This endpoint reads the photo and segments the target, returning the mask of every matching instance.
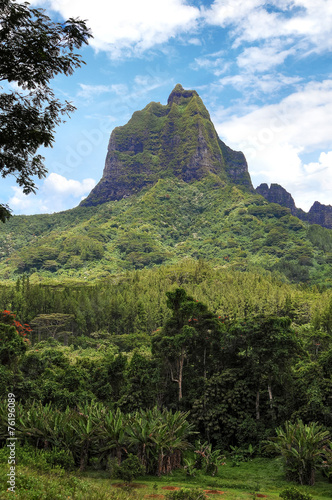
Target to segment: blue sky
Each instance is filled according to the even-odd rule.
[[[154,100],[166,104],[168,96],[177,83],[197,91],[208,109],[220,137],[232,149],[244,151],[255,188],[262,182],[280,184],[292,193],[297,206],[307,211],[315,200],[332,205],[332,2],[328,0],[274,0],[267,2],[260,0],[120,0],[31,0],[31,5],[45,9],[54,21],[76,16],[86,20],[95,38],[81,52],[86,64],[69,77],[58,77],[51,82],[58,97],[72,101],[77,110],[68,121],[57,128],[54,147],[42,151],[49,175],[38,183],[37,195],[24,196],[12,176],[2,180],[1,201],[9,204],[15,214],[51,213],[77,206],[102,176],[110,133],[114,127],[125,124],[134,112]]]

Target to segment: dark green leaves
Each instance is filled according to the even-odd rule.
[[[69,115],[75,108],[68,102],[63,103],[57,99],[49,85],[49,81],[58,74],[70,75],[84,63],[79,55],[72,52],[74,48],[80,48],[83,44],[87,44],[91,34],[84,21],[76,19],[70,19],[63,24],[54,22],[39,9],[31,9],[28,3],[17,4],[11,0],[0,0],[0,80],[15,84],[19,90],[3,92],[0,96],[0,172],[3,177],[12,174],[16,176],[17,182],[25,194],[35,192],[34,176],[44,177],[47,171],[43,163],[44,158],[36,153],[40,146],[51,147],[54,141],[54,128],[63,121],[61,117],[65,114]],[[8,215],[5,207],[1,206],[3,215],[0,219],[4,222]]]

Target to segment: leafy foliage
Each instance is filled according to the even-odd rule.
[[[291,488],[286,488],[281,492],[279,496],[285,500],[312,500],[312,496],[306,493],[302,492],[300,492],[297,488],[293,487],[289,487]]]
[[[172,500],[204,500],[206,497],[203,491],[199,489],[193,489],[183,488],[179,490],[171,492],[166,495],[166,498]]]
[[[279,217],[275,208],[268,213],[269,204],[256,195],[233,186],[218,183],[215,176],[211,174],[190,184],[177,179],[160,179],[155,185],[127,198],[97,206],[92,212],[90,207],[81,207],[58,214],[14,217],[0,228],[0,241],[2,245],[0,264],[0,277],[13,280],[24,271],[33,277],[33,281],[54,280],[59,283],[74,279],[81,282],[103,279],[111,274],[119,274],[125,271],[178,263],[189,257],[197,261],[203,259],[213,266],[235,271],[266,269],[278,273],[282,279],[292,282],[316,284],[323,287],[330,286],[330,273],[329,254],[313,240],[308,239],[308,228],[300,221],[295,229],[290,213]],[[268,215],[255,209],[266,208]]]
[[[139,476],[144,475],[145,469],[141,463],[138,457],[130,453],[127,458],[121,462],[122,463],[115,468],[115,476],[125,481],[126,484],[130,483]]]
[[[0,79],[10,83],[15,82],[21,91],[3,92],[0,96],[0,170],[3,177],[14,174],[18,183],[22,188],[25,195],[36,190],[33,176],[44,177],[46,173],[42,156],[35,153],[40,146],[50,147],[54,141],[54,127],[63,121],[61,116],[72,112],[75,108],[68,102],[62,103],[55,96],[48,82],[58,74],[71,75],[76,67],[80,67],[82,63],[80,56],[72,51],[87,43],[91,35],[84,21],[72,18],[64,23],[55,23],[39,9],[32,9],[28,3],[21,4],[10,0],[1,0],[0,19]],[[3,221],[9,214],[7,207],[1,205],[0,216]]]
[[[285,462],[285,466],[287,478],[301,484],[313,485],[315,482],[315,473],[317,469],[321,464],[326,451],[324,447],[330,438],[329,432],[316,422],[305,424],[300,420],[294,423],[288,422],[285,423],[284,428],[276,428],[277,438],[271,438],[270,442],[267,446],[267,449],[273,450],[281,454]]]

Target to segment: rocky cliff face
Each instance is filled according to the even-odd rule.
[[[291,194],[286,191],[283,187],[277,184],[271,184],[270,189],[268,184],[264,183],[256,188],[256,192],[264,197],[268,201],[272,203],[277,203],[290,209],[294,216],[297,209],[295,205],[294,199],[292,198]]]
[[[264,197],[268,201],[272,203],[277,203],[290,209],[292,214],[302,220],[314,224],[318,224],[327,228],[332,228],[332,205],[323,205],[316,201],[307,213],[295,206],[295,202],[290,193],[289,193],[281,186],[277,184],[273,184],[269,187],[265,182],[256,188],[256,192]]]
[[[249,189],[253,189],[244,154],[232,150],[220,140],[204,104],[195,90],[185,90],[179,83],[170,94],[167,105],[154,102],[150,103],[141,111],[135,112],[129,122],[124,126],[115,128],[111,135],[102,179],[81,204],[85,206],[95,205],[129,196],[146,186],[156,183],[161,178],[177,176],[186,182],[198,180],[210,173],[217,175],[222,181],[244,186]]]
[[[313,205],[310,209],[308,213],[308,221],[313,224],[318,224],[324,227],[332,229],[332,205],[325,205],[321,204],[316,200]]]

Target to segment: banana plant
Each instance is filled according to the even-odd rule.
[[[102,421],[104,407],[98,403],[92,403],[89,405],[86,404],[78,408],[78,411],[72,414],[72,417],[69,422],[69,425],[74,432],[73,449],[73,453],[76,463],[79,461],[81,471],[83,471],[88,463],[89,455],[97,452],[102,430],[101,425],[101,419]]]
[[[61,435],[63,427],[64,414],[52,407],[52,402],[43,406],[40,402],[38,403],[34,402],[28,410],[23,411],[21,416],[18,420],[18,430],[21,436],[33,441],[36,447],[40,447],[41,445],[45,448],[56,446],[61,446],[62,442]]]
[[[101,434],[101,447],[100,449],[103,454],[114,456],[117,458],[118,465],[120,465],[122,458],[123,451],[127,452],[128,440],[128,417],[122,413],[120,409],[117,409],[116,412],[110,411],[105,412],[102,419]]]
[[[284,460],[287,478],[295,481],[301,484],[313,485],[315,482],[315,472],[321,464],[324,458],[326,446],[330,439],[329,432],[316,422],[305,424],[300,419],[293,423],[289,421],[285,423],[284,428],[280,427],[276,429],[277,437],[271,438],[267,443],[265,447],[268,451],[273,451],[281,454]]]
[[[197,456],[196,462],[198,467],[205,470],[206,473],[214,477],[217,473],[220,465],[225,465],[225,458],[218,449],[212,450],[212,444],[205,442],[203,444],[199,441],[195,441],[195,452]]]
[[[164,409],[160,416],[161,425],[158,434],[157,442],[158,460],[158,475],[165,473],[169,473],[174,469],[181,467],[182,452],[190,447],[188,436],[193,433],[193,425],[186,420],[189,414],[178,411],[174,412]]]
[[[159,413],[155,410],[142,410],[137,412],[131,417],[129,427],[128,425],[129,446],[134,449],[142,464],[148,472],[152,472],[153,464],[156,459],[156,443],[157,435],[160,430]]]

